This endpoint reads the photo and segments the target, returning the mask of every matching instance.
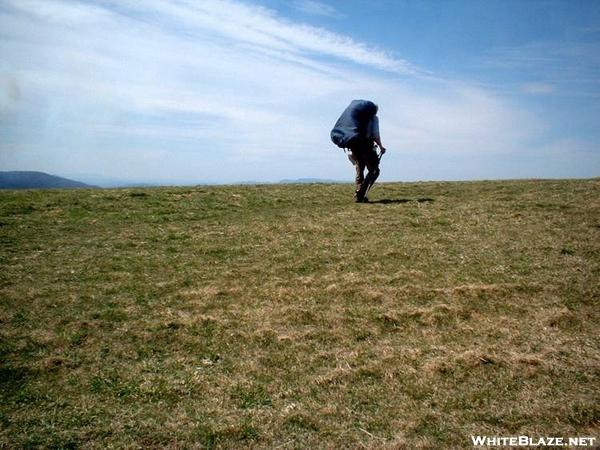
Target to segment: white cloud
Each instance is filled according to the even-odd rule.
[[[552,84],[548,83],[526,83],[521,85],[521,89],[524,93],[531,94],[550,94],[556,91],[556,86]]]
[[[0,72],[0,118],[1,115],[10,113],[16,106],[20,100],[21,94],[16,78],[8,73]]]
[[[110,20],[111,14],[103,8],[94,6],[93,4],[85,4],[60,0],[6,0],[6,4],[19,11],[38,17],[39,19],[55,23],[63,26],[78,25],[76,26],[97,24]]]
[[[403,60],[391,56],[386,52],[355,41],[347,36],[336,34],[320,28],[290,22],[279,17],[269,10],[229,0],[204,0],[200,1],[184,0],[177,2],[165,0],[156,0],[151,3],[150,8],[146,4],[142,10],[138,1],[122,0],[118,4],[127,6],[137,13],[147,13],[149,9],[173,19],[189,28],[190,33],[214,33],[214,37],[223,37],[231,40],[235,43],[251,44],[258,48],[290,52],[301,55],[311,51],[327,56],[348,60],[355,63],[404,74],[418,74],[420,69]]]
[[[493,69],[497,73],[511,74],[518,73],[520,79],[533,80],[518,86],[522,92],[533,94],[545,94],[556,92],[562,95],[590,95],[596,95],[600,86],[600,78],[597,71],[600,66],[600,44],[593,42],[540,41],[517,46],[497,48],[492,50],[484,62],[484,67]]]
[[[294,8],[305,13],[313,15],[329,17],[340,17],[342,14],[330,5],[325,3],[312,0],[296,0],[293,4]]]
[[[352,98],[371,98],[379,103],[383,137],[391,152],[385,177],[402,177],[402,155],[419,155],[434,160],[437,156],[503,153],[524,146],[543,126],[533,117],[487,91],[461,83],[429,78],[427,71],[346,36],[286,20],[269,10],[230,0],[157,0],[142,3],[134,0],[105,1],[7,0],[5,9],[0,11],[0,53],[4,56],[3,69],[19,86],[20,98],[5,145],[19,144],[22,152],[11,152],[1,163],[12,168],[29,163],[63,173],[110,171],[114,176],[193,179],[224,181],[308,177],[347,178],[350,168],[342,153],[329,142],[329,129]]]

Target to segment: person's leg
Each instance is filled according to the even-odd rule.
[[[372,144],[368,145],[370,146],[365,147],[363,154],[363,160],[368,171],[366,177],[365,177],[361,187],[361,191],[358,195],[359,197],[364,199],[367,192],[370,187],[374,184],[380,173],[379,166],[379,158],[377,153]]]
[[[364,171],[366,164],[363,153],[359,147],[350,148],[351,152],[349,156],[350,161],[354,164],[356,172],[355,179],[355,197],[358,201],[362,201],[362,194],[360,197],[359,194],[363,186],[365,180],[364,175]]]

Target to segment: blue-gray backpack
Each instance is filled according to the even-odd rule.
[[[373,102],[366,100],[353,100],[350,104],[344,111],[335,124],[330,134],[332,142],[341,148],[349,148],[355,139],[367,138],[368,127],[371,119],[377,114],[378,107]]]

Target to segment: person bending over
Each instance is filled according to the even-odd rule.
[[[382,144],[379,129],[379,121],[377,116],[378,108],[376,104],[367,100],[353,100],[340,117],[331,132],[331,139],[339,147],[350,150],[349,159],[354,165],[356,170],[355,183],[355,192],[354,196],[356,202],[368,202],[366,195],[370,187],[374,184],[380,173],[379,165],[380,157],[387,151]],[[377,154],[376,147],[380,148],[380,155]],[[363,175],[366,167],[367,175]]]

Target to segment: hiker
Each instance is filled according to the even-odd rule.
[[[355,167],[356,171],[354,198],[356,202],[368,202],[367,193],[378,177],[380,172],[379,167],[379,160],[386,150],[381,141],[379,130],[379,123],[377,115],[378,109],[377,105],[367,100],[353,100],[340,117],[331,132],[331,139],[338,147],[351,150],[348,157]],[[380,155],[377,154],[376,145],[380,148]],[[365,178],[364,174],[364,168],[368,170]]]

